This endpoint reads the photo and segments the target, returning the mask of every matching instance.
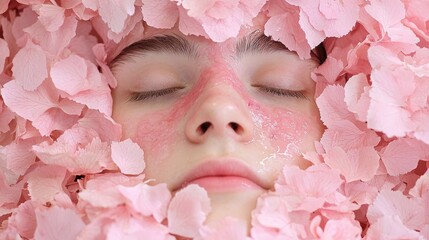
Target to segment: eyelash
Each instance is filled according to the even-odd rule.
[[[134,92],[130,98],[129,101],[134,102],[148,100],[153,99],[167,95],[171,94],[179,90],[183,89],[183,87],[172,87],[170,88],[169,88],[158,90],[142,92]]]
[[[158,90],[142,92],[137,92],[133,93],[129,100],[129,101],[134,102],[148,100],[153,99],[177,92],[176,91],[184,88],[182,87],[173,87],[169,88]],[[274,88],[262,86],[252,86],[258,88],[258,90],[263,92],[282,97],[291,97],[299,99],[307,99],[307,97],[303,91],[293,91],[291,90]]]
[[[255,86],[253,87],[257,87],[259,91],[262,91],[263,93],[267,93],[275,95],[281,97],[291,97],[299,99],[308,99],[304,91],[295,91],[291,90],[274,88],[262,86]]]

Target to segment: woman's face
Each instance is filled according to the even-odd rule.
[[[249,33],[223,43],[215,43],[203,38],[186,36],[170,31],[148,37],[125,50],[113,61],[112,70],[119,84],[113,91],[113,118],[123,126],[123,139],[130,138],[141,146],[144,151],[146,164],[145,172],[147,179],[153,179],[152,184],[166,183],[173,193],[190,184],[197,184],[206,189],[211,200],[212,212],[209,216],[209,222],[225,216],[249,220],[251,211],[255,206],[257,197],[271,188],[285,164],[305,167],[309,164],[301,157],[302,153],[313,149],[313,142],[321,137],[322,127],[314,98],[314,84],[309,73],[318,65],[315,60],[300,60],[297,55],[287,50],[280,44],[256,32]]]

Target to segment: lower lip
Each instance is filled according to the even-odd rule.
[[[187,185],[192,184],[196,184],[205,189],[209,192],[230,192],[247,190],[262,189],[261,187],[254,182],[246,178],[233,176],[215,176],[211,177],[205,177],[194,180],[188,183]]]

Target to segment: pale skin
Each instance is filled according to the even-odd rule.
[[[250,225],[251,210],[255,208],[257,197],[272,189],[284,165],[295,165],[305,169],[310,163],[302,158],[302,153],[314,150],[314,141],[320,139],[323,129],[314,99],[315,84],[309,74],[319,63],[314,59],[300,60],[298,56],[254,30],[246,30],[238,37],[222,43],[215,43],[202,37],[184,36],[173,29],[146,35],[145,40],[135,44],[135,48],[126,50],[112,63],[112,70],[119,84],[113,91],[113,118],[123,126],[123,139],[130,138],[144,149],[146,167],[145,172],[146,178],[154,180],[149,184],[166,183],[173,194],[189,184],[197,184],[206,189],[211,201],[212,210],[207,219],[208,224],[226,216],[242,219]],[[158,43],[167,41],[169,47]]]

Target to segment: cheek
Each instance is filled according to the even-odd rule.
[[[295,157],[301,154],[303,146],[307,144],[307,135],[314,129],[313,124],[309,118],[299,113],[294,112],[281,108],[275,108],[264,106],[251,102],[249,105],[253,122],[255,126],[255,140],[260,142],[267,148],[271,148],[276,154],[283,154]]]
[[[138,122],[138,127],[137,127],[132,139],[141,146],[145,153],[145,160],[161,159],[165,159],[167,153],[171,152],[172,148],[179,139],[178,124],[180,118],[179,115],[183,113],[180,111],[170,112],[172,111],[159,111],[151,113],[147,116],[140,118]]]

